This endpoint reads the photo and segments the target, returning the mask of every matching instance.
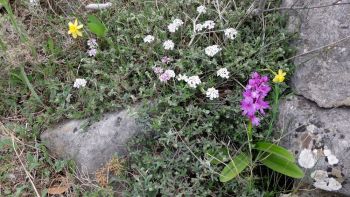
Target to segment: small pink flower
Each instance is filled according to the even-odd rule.
[[[152,68],[155,74],[159,74],[158,75],[163,73],[163,68],[159,67],[156,67],[156,66]]]
[[[87,51],[88,55],[91,57],[95,57],[97,53],[97,50],[95,49],[91,49]]]
[[[159,76],[159,80],[162,82],[168,82],[166,81],[170,80],[171,76],[167,73],[164,72],[164,73]]]
[[[163,56],[165,57],[162,57],[161,61],[163,64],[167,64],[171,62],[172,60],[173,59],[167,56]]]

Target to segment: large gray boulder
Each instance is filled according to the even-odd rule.
[[[350,9],[350,5],[336,5],[336,0],[284,0],[282,7],[317,7],[323,5],[332,5],[327,7],[308,9],[292,9],[286,12],[290,15],[289,22],[289,29],[295,32],[299,32],[300,38],[294,42],[298,49],[298,54],[306,53],[330,44],[335,43],[329,47],[295,58],[294,62],[297,66],[292,81],[292,85],[296,93],[315,102],[321,107],[329,108],[341,106],[350,106],[350,39],[342,39],[350,36],[350,22],[349,17]],[[339,1],[341,3],[350,1]],[[336,41],[343,40],[340,42]]]
[[[111,159],[113,155],[121,156],[126,153],[126,144],[131,137],[141,131],[140,126],[136,123],[134,110],[124,110],[113,113],[105,114],[101,120],[88,126],[88,120],[71,120],[63,122],[41,134],[41,139],[48,148],[50,152],[60,158],[67,159],[73,159],[81,170],[85,173],[92,174],[97,170],[101,168],[105,163]]]
[[[306,176],[302,181],[321,189],[349,196],[350,194],[350,137],[349,133],[350,123],[350,110],[346,108],[325,109],[319,107],[314,103],[300,96],[290,96],[280,103],[280,110],[278,126],[281,132],[281,144],[291,150],[296,156],[298,164],[306,170]]]

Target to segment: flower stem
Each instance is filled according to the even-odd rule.
[[[253,165],[252,145],[252,124],[250,120],[248,123],[247,131],[248,143],[248,144],[250,156],[250,161],[251,165],[250,169],[251,173],[250,171],[249,186],[251,188],[253,188],[253,170],[252,163]]]
[[[272,117],[271,121],[269,125],[269,128],[267,132],[267,137],[269,137],[271,135],[273,126],[276,120],[278,111],[279,99],[280,89],[278,84],[275,84],[274,88],[274,92],[273,97],[274,100],[272,112]]]

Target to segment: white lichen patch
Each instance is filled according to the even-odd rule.
[[[323,150],[324,155],[327,157],[327,160],[330,165],[334,165],[338,163],[339,161],[336,156],[332,154],[331,150],[330,150],[326,148]]]
[[[332,178],[327,178],[325,179],[320,181],[316,181],[313,185],[317,188],[328,191],[336,191],[342,188],[342,186],[336,179]]]
[[[327,171],[321,170],[315,170],[315,171],[311,173],[311,178],[312,178],[316,181],[322,181],[328,178],[328,174]]]
[[[341,183],[339,183],[336,179],[332,178],[329,178],[328,174],[329,173],[323,170],[315,170],[315,171],[311,173],[311,179],[312,177],[315,181],[313,185],[317,188],[328,191],[335,191],[341,189],[342,187]]]
[[[335,155],[331,155],[327,156],[328,163],[331,165],[334,165],[338,163],[339,161]]]
[[[304,168],[310,168],[314,167],[314,166],[316,163],[315,155],[313,153],[310,149],[303,149],[300,153],[298,160],[299,165]]]
[[[316,128],[316,126],[312,124],[311,124],[306,127],[307,131],[312,132],[310,133],[314,133]]]

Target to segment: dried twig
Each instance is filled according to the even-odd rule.
[[[26,174],[26,175],[28,178],[35,192],[37,197],[40,197],[40,195],[33,181],[32,180],[31,174],[28,172],[19,155],[16,149],[15,144],[15,138],[13,134],[11,134],[12,144],[13,149],[22,167]]]

